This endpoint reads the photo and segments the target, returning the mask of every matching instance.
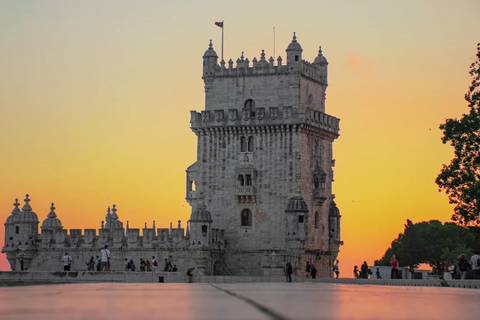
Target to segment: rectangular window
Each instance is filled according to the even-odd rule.
[[[298,222],[300,223],[304,223],[304,217],[305,216],[301,215],[299,216],[298,217]]]
[[[18,234],[19,234],[19,226],[16,226],[15,229],[15,233]]]

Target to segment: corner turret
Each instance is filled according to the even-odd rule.
[[[287,54],[287,65],[292,66],[297,66],[301,64],[302,60],[302,54],[303,50],[301,46],[297,41],[296,35],[294,31],[292,41],[289,45],[286,50]]]
[[[215,69],[217,65],[218,58],[217,54],[213,48],[212,40],[210,40],[209,47],[205,52],[203,56],[203,78],[205,78],[213,75],[215,71]]]
[[[210,242],[210,238],[211,224],[213,222],[211,214],[207,209],[204,203],[202,201],[192,213],[188,222],[190,234],[191,245],[198,246],[209,246]]]

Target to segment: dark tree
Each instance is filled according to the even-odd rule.
[[[443,130],[444,137],[441,139],[444,144],[448,143],[454,147],[454,157],[448,165],[444,165],[436,180],[438,186],[446,191],[450,203],[455,205],[454,212],[452,220],[465,226],[470,225],[480,225],[480,42],[477,48],[476,60],[471,64],[469,72],[472,77],[472,81],[468,91],[465,95],[465,98],[468,103],[469,113],[463,114],[461,119],[446,119],[446,122],[439,127]]]

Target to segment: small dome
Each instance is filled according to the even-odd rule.
[[[330,204],[329,211],[329,216],[333,216],[340,217],[340,212],[335,202],[332,200]]]
[[[192,222],[213,222],[211,214],[207,209],[204,203],[200,203],[202,204],[198,205],[196,210],[191,213],[190,220]]]
[[[214,49],[213,48],[212,40],[210,40],[209,47],[205,52],[203,56],[203,58],[209,57],[213,57],[218,58],[218,56]]]
[[[19,214],[21,212],[19,208],[18,208],[20,204],[19,205],[18,200],[16,197],[14,205],[14,209],[12,210],[11,215],[7,217],[6,224],[6,225],[13,224],[14,222],[15,216]]]
[[[121,221],[117,220],[112,220],[110,224],[109,223],[109,228],[112,229],[123,229],[123,223]]]
[[[294,33],[293,38],[291,43],[288,46],[286,50],[287,52],[290,51],[297,51],[302,52],[303,50],[300,44],[297,42],[295,32]]]
[[[63,228],[61,222],[57,217],[56,213],[53,211],[55,210],[54,203],[52,203],[50,208],[51,210],[47,217],[43,222],[41,228],[44,229],[61,229]]]
[[[14,216],[14,222],[17,223],[38,223],[38,218],[35,212],[33,212],[31,206],[29,205],[30,199],[28,193],[26,196],[25,203],[23,207],[21,212]]]
[[[319,48],[319,53],[317,57],[315,59],[313,63],[313,64],[321,66],[326,65],[328,65],[328,62],[326,58],[323,54],[322,52],[321,45]]]
[[[286,212],[308,212],[308,208],[302,196],[295,196],[291,198],[288,203]]]

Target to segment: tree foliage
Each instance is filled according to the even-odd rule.
[[[439,220],[434,220],[414,224],[411,220],[407,220],[404,232],[397,237],[392,243],[390,248],[386,251],[382,259],[375,261],[375,265],[390,265],[390,259],[394,253],[399,260],[401,266],[406,267],[412,272],[422,263],[427,263],[432,267],[433,271],[440,274],[444,272],[449,265],[454,262],[460,254],[470,255],[480,239],[480,228],[475,227],[465,228],[456,224],[451,222],[443,224]]]
[[[476,60],[471,64],[469,73],[472,77],[472,81],[468,91],[465,95],[465,98],[468,103],[469,113],[463,114],[461,119],[446,119],[445,123],[440,125],[444,135],[441,141],[445,144],[449,143],[454,149],[454,157],[448,165],[444,164],[440,173],[436,179],[440,191],[444,188],[449,198],[449,203],[455,204],[454,213],[451,219],[465,226],[470,225],[480,225],[480,42],[477,48]]]

